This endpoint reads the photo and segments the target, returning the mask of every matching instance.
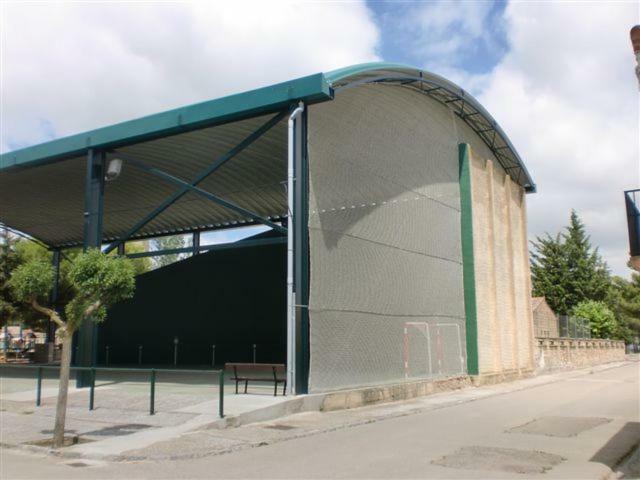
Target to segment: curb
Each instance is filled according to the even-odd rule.
[[[291,399],[284,402],[234,416],[230,416],[195,428],[187,433],[234,428],[250,424],[269,421],[293,414],[308,412],[328,412],[362,407],[395,403],[422,398],[436,394],[466,390],[475,391],[483,387],[502,385],[508,387],[511,382],[478,386],[474,385],[469,376],[424,382],[415,382],[308,395]],[[60,450],[32,445],[0,442],[0,448],[4,448],[70,459],[81,459],[120,462],[126,461],[163,460],[179,460],[224,454],[318,434],[415,414],[425,410],[421,405],[403,411],[388,413],[377,417],[360,419],[354,422],[328,428],[303,432],[287,437],[266,441],[251,442],[226,448],[200,455],[166,455],[157,457],[110,454],[105,455],[69,450]],[[521,378],[517,380],[541,379],[539,383],[523,385],[515,385],[502,391],[494,391],[474,398],[454,399],[432,408],[437,409],[546,385],[584,374],[608,370],[632,363],[632,360],[598,365],[574,370],[565,370],[535,377]]]

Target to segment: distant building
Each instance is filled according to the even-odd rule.
[[[559,337],[558,320],[555,313],[547,303],[545,297],[532,297],[532,306],[535,337],[541,338],[548,337],[556,338]]]

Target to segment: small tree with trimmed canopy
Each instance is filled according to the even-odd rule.
[[[68,275],[69,280],[74,290],[74,295],[65,308],[64,315],[45,305],[54,279],[54,270],[50,264],[37,259],[23,264],[13,271],[9,284],[16,298],[31,305],[35,310],[45,315],[57,325],[62,337],[62,350],[60,374],[53,442],[54,449],[60,447],[64,444],[64,432],[70,371],[72,342],[73,334],[87,318],[99,323],[105,320],[108,306],[132,296],[135,289],[135,269],[131,261],[125,257],[107,256],[97,249],[93,249],[79,255],[72,260]]]

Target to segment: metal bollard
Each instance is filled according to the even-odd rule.
[[[144,346],[140,345],[138,347],[138,364],[141,365],[142,363],[142,357],[143,347]]]
[[[215,354],[216,344],[212,345],[212,367],[216,366],[215,365]]]
[[[42,377],[43,371],[42,367],[38,367],[37,376],[37,383],[36,402],[36,406],[40,407],[41,403],[41,397],[42,381]]]
[[[104,348],[106,349],[105,356],[105,365],[109,365],[109,357],[110,347],[108,345]]]
[[[178,346],[179,341],[178,337],[175,337],[174,340],[174,366],[177,365]]]
[[[256,346],[257,348],[256,344],[253,344],[253,363],[256,363]]]
[[[219,373],[219,413],[219,417],[222,418],[224,417],[224,372],[222,369]]]
[[[155,369],[151,369],[150,378],[150,415],[154,415],[155,411],[155,389],[156,373]]]
[[[89,405],[89,409],[90,411],[94,409],[95,380],[96,374],[95,368],[91,368],[90,372],[91,376],[90,381],[90,392]]]

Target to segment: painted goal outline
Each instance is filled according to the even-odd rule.
[[[430,324],[426,322],[405,322],[404,327],[403,355],[404,373],[405,379],[409,378],[410,371],[409,358],[410,354],[409,343],[409,334],[411,328],[417,330],[427,339],[427,357],[428,375],[433,376],[433,370],[431,350],[431,337]],[[442,375],[442,365],[444,354],[444,350],[441,332],[441,327],[452,327],[456,329],[456,334],[458,351],[458,355],[460,362],[460,371],[456,373],[464,374],[464,358],[462,354],[462,346],[460,334],[460,325],[453,323],[437,323],[431,326],[436,327],[436,350],[438,373]]]

